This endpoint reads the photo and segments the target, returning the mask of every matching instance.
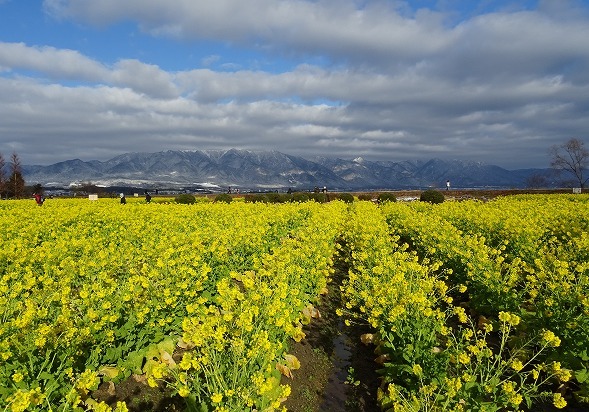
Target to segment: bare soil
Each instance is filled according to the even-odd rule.
[[[289,412],[297,412],[340,411],[345,412],[366,412],[379,410],[376,400],[376,393],[379,383],[374,360],[375,356],[370,348],[361,343],[360,336],[370,330],[364,325],[346,326],[342,320],[336,315],[335,310],[341,306],[341,299],[339,287],[347,271],[346,267],[336,263],[336,272],[326,294],[318,306],[322,318],[312,320],[304,329],[307,336],[304,340],[293,345],[290,352],[296,356],[301,363],[301,369],[294,371],[294,379],[283,378],[283,383],[288,383],[291,387],[292,392],[285,405]]]
[[[131,377],[119,383],[115,384],[111,382],[103,382],[96,391],[92,393],[92,398],[99,402],[103,401],[111,406],[115,406],[117,401],[124,401],[127,407],[130,412],[161,412],[186,411],[186,406],[184,400],[178,396],[172,396],[170,390],[162,386],[153,388],[148,385],[143,375],[132,375]]]

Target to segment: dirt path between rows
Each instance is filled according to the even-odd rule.
[[[307,336],[304,340],[293,345],[290,352],[300,360],[301,368],[294,373],[293,379],[283,378],[283,382],[291,385],[292,392],[285,404],[289,412],[316,412],[321,411],[364,412],[380,410],[376,402],[376,393],[379,383],[372,349],[362,344],[360,340],[361,335],[370,331],[366,326],[358,325],[346,326],[341,318],[336,315],[336,309],[341,307],[341,296],[339,288],[347,272],[347,268],[339,261],[335,266],[336,270],[328,292],[317,307],[321,314],[321,318],[312,320],[304,329]]]

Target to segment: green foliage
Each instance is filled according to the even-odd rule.
[[[309,201],[310,198],[308,194],[306,193],[301,192],[297,192],[292,195],[292,201],[295,202],[305,202]]]
[[[379,193],[377,199],[379,203],[392,202],[396,202],[397,199],[396,198],[394,194],[389,192],[388,192]]]
[[[272,203],[285,203],[291,200],[291,195],[285,194],[273,193],[269,193],[265,196],[267,196],[269,202]]]
[[[194,204],[196,201],[196,197],[190,194],[181,194],[176,197],[175,198],[175,202],[181,204]]]
[[[233,200],[232,196],[226,193],[222,193],[217,195],[214,200],[216,202],[231,203]]]
[[[245,202],[254,203],[258,202],[267,203],[284,203],[288,202],[293,201],[293,195],[288,194],[270,193],[265,194],[245,195]]]
[[[319,203],[327,203],[329,200],[329,198],[327,194],[325,193],[312,193],[314,194],[310,194],[310,199],[315,201]]]
[[[373,195],[368,193],[365,193],[358,195],[358,199],[362,201],[371,201],[373,199]]]
[[[346,203],[353,203],[354,201],[354,196],[349,193],[341,193],[337,195],[337,199],[344,201]]]
[[[439,191],[433,190],[427,190],[423,192],[422,192],[420,196],[420,201],[424,202],[428,202],[434,204],[444,203],[445,198],[444,194]]]
[[[262,194],[255,194],[253,195],[249,194],[244,196],[244,201],[247,203],[259,203],[259,202],[263,203],[267,203],[268,199],[266,195]]]

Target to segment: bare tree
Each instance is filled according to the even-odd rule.
[[[556,145],[550,149],[551,163],[551,167],[559,171],[565,171],[572,174],[581,188],[583,189],[589,178],[584,178],[584,171],[586,171],[589,164],[589,151],[584,146],[584,142],[576,138],[572,138],[560,146]]]
[[[526,183],[527,187],[535,189],[542,188],[544,188],[548,186],[548,181],[546,177],[540,174],[532,174],[526,179]]]

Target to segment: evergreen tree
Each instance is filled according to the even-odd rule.
[[[19,157],[16,153],[13,153],[11,157],[10,170],[10,174],[5,186],[5,189],[8,197],[16,198],[20,198],[24,197],[25,191],[25,182],[22,173],[22,168]]]
[[[6,183],[5,168],[5,160],[2,153],[0,153],[0,199],[4,198],[5,196],[5,187]]]

